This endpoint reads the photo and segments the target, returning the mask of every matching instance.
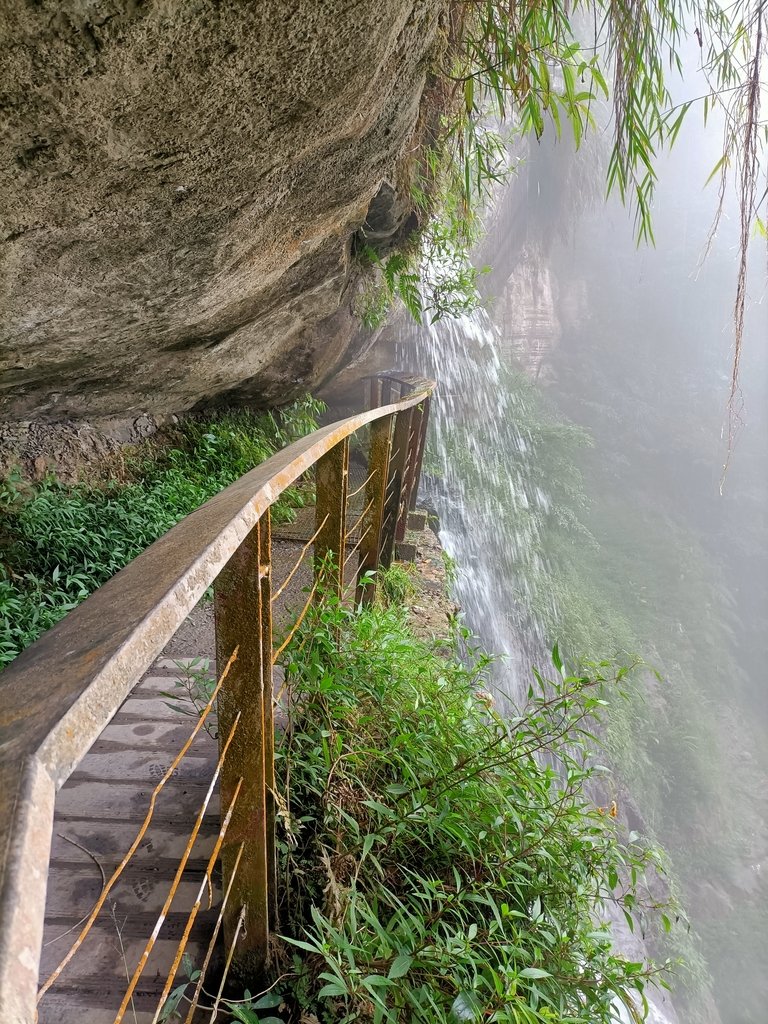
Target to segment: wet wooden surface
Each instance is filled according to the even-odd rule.
[[[197,717],[182,713],[194,710],[183,687],[176,685],[180,670],[173,660],[161,660],[134,691],[58,795],[46,908],[46,926],[40,978],[45,981],[77,938],[80,921],[90,913],[108,879],[133,842],[148,810],[151,793],[192,731]],[[126,973],[132,973],[155,926],[209,784],[217,757],[217,742],[203,728],[158,797],[152,822],[80,949],[39,1005],[39,1024],[107,1024],[113,1020],[127,986]],[[148,1024],[153,1018],[167,973],[205,872],[219,826],[218,798],[214,793],[169,913],[124,1020],[133,1024]],[[188,950],[193,964],[201,964],[217,913],[219,873],[214,876],[213,909],[207,910],[207,899],[193,926]],[[162,691],[179,694],[184,699],[168,700]]]
[[[168,649],[172,656],[160,659],[134,690],[57,796],[40,982],[44,983],[70,949],[104,886],[132,844],[148,810],[151,793],[193,730],[198,716],[179,678],[191,671],[214,675],[212,603],[201,602]],[[112,1024],[131,975],[157,922],[197,814],[203,802],[217,759],[217,739],[202,729],[174,774],[159,793],[151,824],[102,909],[84,943],[39,1004],[39,1024]],[[215,790],[176,894],[124,1020],[128,1024],[152,1024],[169,969],[204,875],[219,827],[219,799]],[[314,508],[303,509],[293,525],[278,527],[273,550],[274,587],[280,586],[314,531]],[[275,606],[275,642],[288,629],[307,597],[312,580],[312,548]],[[203,961],[220,903],[220,870],[218,864],[213,877],[212,908],[206,899],[191,931],[187,962],[197,968]],[[345,570],[348,581],[354,579],[355,557]],[[354,506],[348,516],[347,530],[360,513]],[[181,984],[187,976],[182,969],[173,985]],[[194,650],[204,652],[201,657],[183,656]],[[276,670],[275,688],[280,687],[280,671]],[[188,1006],[182,1002],[183,1020]],[[198,1014],[194,1022],[209,1018]]]

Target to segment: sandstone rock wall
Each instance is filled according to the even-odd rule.
[[[277,403],[322,381],[340,364],[359,326],[349,309],[356,273],[350,241],[383,185],[390,224],[377,215],[376,233],[398,230],[408,211],[403,177],[425,83],[440,40],[444,0],[27,0],[5,0],[0,6],[0,415],[8,418],[106,416],[175,412],[222,397],[245,396],[261,404]]]

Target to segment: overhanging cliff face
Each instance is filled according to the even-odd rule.
[[[0,110],[0,414],[13,418],[117,415],[140,411],[171,412],[235,393],[269,404],[319,383],[341,362],[359,326],[349,309],[355,274],[350,245],[383,181],[394,186],[396,201],[387,193],[384,230],[398,231],[408,213],[405,169],[425,82],[439,36],[443,0],[219,0],[79,0],[5,0],[0,9]]]

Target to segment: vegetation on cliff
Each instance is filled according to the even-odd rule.
[[[137,450],[120,468],[121,479],[99,486],[84,484],[66,486],[51,476],[37,486],[25,483],[18,474],[0,484],[0,535],[3,551],[0,567],[0,668],[9,663],[17,654],[186,515],[287,444],[315,428],[320,403],[305,398],[278,415],[255,415],[243,410],[184,422],[168,439],[168,445]],[[291,518],[292,510],[311,498],[304,489],[290,488],[271,510],[279,522]]]
[[[548,0],[511,4],[497,0],[464,0],[450,5],[448,40],[435,69],[442,114],[433,142],[417,153],[412,198],[422,228],[404,247],[385,258],[364,248],[363,257],[381,270],[378,289],[368,293],[362,309],[362,320],[370,327],[382,322],[389,302],[398,296],[419,323],[464,312],[479,300],[470,252],[479,235],[484,208],[493,203],[495,186],[506,179],[525,155],[520,140],[540,138],[545,131],[571,135],[577,148],[590,131],[610,129],[614,137],[606,172],[606,186],[634,209],[638,241],[653,242],[653,206],[659,153],[674,144],[690,111],[702,110],[704,125],[713,116],[723,134],[722,154],[708,177],[719,182],[710,241],[714,238],[727,186],[733,183],[739,198],[739,233],[737,279],[733,308],[734,346],[727,429],[730,453],[739,421],[738,379],[747,291],[747,258],[752,234],[766,235],[767,190],[760,186],[768,137],[768,126],[760,110],[765,101],[764,71],[768,42],[764,0],[741,0],[728,6],[697,0],[656,0],[652,2],[601,0],[565,5]],[[682,82],[685,57],[689,81]],[[690,55],[694,39],[699,53]]]
[[[595,664],[578,676],[568,675],[554,649],[555,677],[547,681],[534,671],[526,705],[510,718],[499,717],[482,685],[488,660],[464,633],[430,644],[415,638],[400,606],[343,608],[330,599],[312,611],[292,642],[285,660],[290,699],[289,722],[276,758],[280,795],[283,948],[280,981],[269,997],[271,1007],[283,1003],[293,1019],[399,1021],[595,1022],[615,1020],[620,1003],[633,1020],[642,1016],[646,985],[663,977],[653,964],[629,960],[613,948],[606,907],[611,904],[633,924],[659,905],[647,884],[659,865],[655,854],[637,834],[624,835],[608,809],[596,807],[589,794],[594,777],[607,770],[594,764],[594,727],[609,691],[626,689],[630,670]]]

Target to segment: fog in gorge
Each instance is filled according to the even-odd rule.
[[[768,828],[768,707],[764,679],[768,609],[768,355],[768,307],[764,244],[754,244],[741,376],[740,427],[721,495],[720,480],[728,448],[722,436],[730,376],[738,229],[735,199],[729,195],[712,252],[698,268],[716,205],[716,189],[702,187],[719,154],[720,134],[690,121],[672,155],[662,162],[654,219],[657,248],[636,247],[631,215],[615,201],[603,202],[605,141],[598,138],[576,155],[568,142],[535,144],[493,210],[478,261],[493,266],[482,282],[486,307],[461,321],[398,330],[396,362],[439,381],[426,482],[445,546],[458,563],[456,591],[468,623],[489,650],[507,655],[494,680],[513,703],[524,692],[533,663],[551,671],[547,654],[555,640],[572,660],[641,656],[660,672],[661,682],[647,673],[628,700],[610,711],[605,736],[621,818],[664,844],[693,927],[692,939],[680,928],[670,950],[695,964],[673,1002],[681,1023],[763,1024],[768,1017]]]

